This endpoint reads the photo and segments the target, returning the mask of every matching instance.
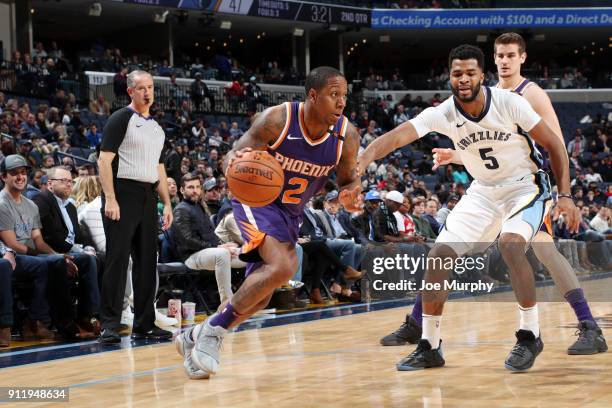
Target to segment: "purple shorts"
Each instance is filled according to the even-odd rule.
[[[295,245],[297,242],[301,218],[291,215],[275,202],[263,207],[250,207],[245,205],[234,199],[232,202],[234,217],[237,225],[245,242],[242,248],[240,259],[248,263],[246,273],[247,275],[259,267],[263,263],[257,249],[264,241],[266,234],[281,242],[286,242]]]

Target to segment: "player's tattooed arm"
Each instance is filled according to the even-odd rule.
[[[360,209],[357,206],[357,199],[361,189],[360,176],[357,170],[357,157],[360,144],[360,136],[357,130],[350,122],[346,131],[341,156],[336,170],[337,176],[337,182],[340,189],[340,201],[347,211],[356,211]]]
[[[226,156],[224,164],[224,171],[225,173],[231,161],[236,157],[240,157],[242,153],[252,150],[265,150],[276,141],[282,132],[287,118],[286,104],[271,107],[256,115],[250,128],[239,138],[234,147]]]

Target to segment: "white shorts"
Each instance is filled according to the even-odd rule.
[[[540,229],[551,197],[550,192],[550,184],[546,173],[540,171],[532,175],[526,176],[517,181],[505,185],[487,186],[475,180],[447,218],[444,226],[435,243],[444,243],[450,246],[461,256],[469,252],[483,250],[497,239],[501,233],[513,233],[521,235],[528,244]]]

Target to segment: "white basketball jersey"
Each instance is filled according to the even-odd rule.
[[[437,107],[429,107],[411,121],[420,138],[431,132],[437,132],[450,137],[467,170],[475,179],[484,184],[507,184],[520,179],[527,175],[535,173],[542,164],[541,157],[532,140],[527,134],[541,119],[528,102],[520,96],[504,89],[482,87],[486,97],[485,108],[477,118],[465,113],[452,95]]]

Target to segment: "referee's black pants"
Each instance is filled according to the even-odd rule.
[[[105,200],[102,196],[102,215],[106,238],[106,264],[102,282],[101,301],[101,323],[103,328],[118,329],[121,318],[129,259],[131,254],[133,263],[132,274],[134,301],[134,315],[133,332],[146,332],[154,327],[155,315],[154,302],[157,284],[157,231],[158,227],[156,185],[124,179],[116,179],[114,185],[116,198],[120,208],[120,219],[115,222],[104,215]]]

